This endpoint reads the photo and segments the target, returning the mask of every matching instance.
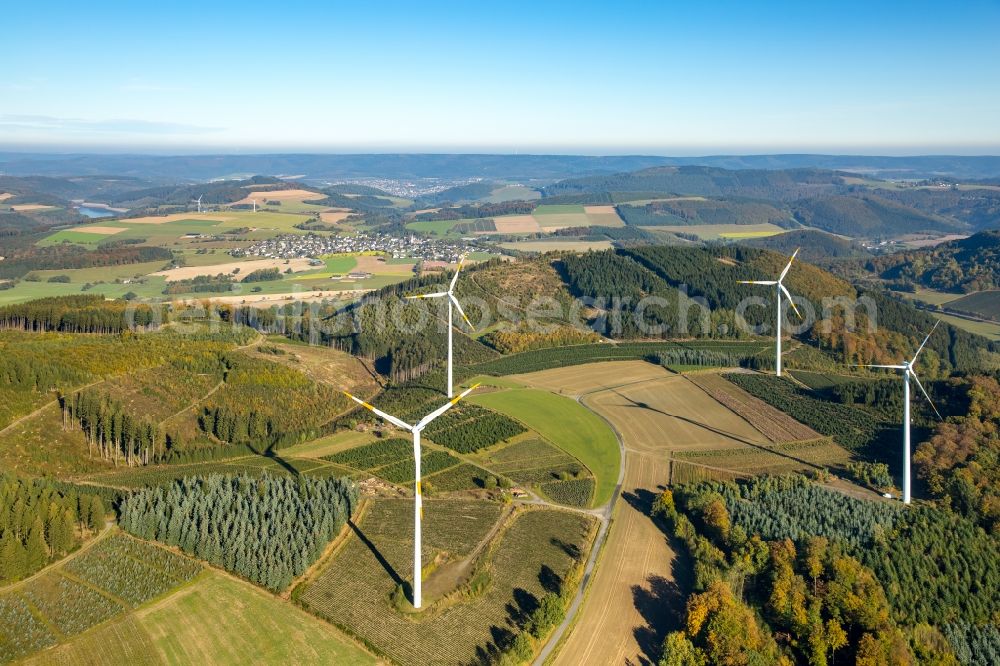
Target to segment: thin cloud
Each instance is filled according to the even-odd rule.
[[[7,115],[0,115],[0,130],[35,131],[45,131],[75,133],[92,133],[113,134],[166,135],[216,132],[223,128],[201,126],[181,123],[135,119],[108,119],[94,120],[36,115]]]

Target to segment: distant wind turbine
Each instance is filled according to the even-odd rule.
[[[789,292],[783,284],[783,280],[788,273],[794,260],[800,249],[796,249],[785,268],[782,271],[779,277],[776,281],[738,281],[739,284],[748,284],[772,286],[776,286],[777,307],[776,330],[776,376],[780,377],[782,369],[781,346],[782,298],[782,293],[786,296],[790,304],[797,316],[801,316]]]
[[[468,326],[474,330],[473,326],[465,314],[458,300],[454,294],[454,290],[464,261],[464,255],[459,260],[457,268],[447,291],[409,296],[408,299],[419,299],[448,298],[448,348],[447,371],[447,394],[449,398],[453,397],[453,317],[452,306],[456,308]]]
[[[415,425],[411,425],[374,407],[349,393],[344,392],[350,399],[369,410],[386,421],[402,429],[410,431],[413,436],[413,450],[415,469],[414,541],[413,592],[413,607],[420,609],[422,600],[422,585],[421,576],[422,568],[421,535],[422,505],[420,455],[421,457],[420,440],[422,430],[435,419],[440,416],[480,385],[477,383],[426,416]]]
[[[200,195],[195,201],[197,205],[197,212],[200,213],[202,212],[201,205],[203,195]]]
[[[857,367],[890,369],[902,371],[904,391],[903,440],[903,454],[904,476],[903,499],[904,504],[911,504],[911,470],[910,401],[910,379],[915,382],[939,419],[942,417],[914,371],[913,367],[919,355],[940,322],[938,321],[918,348],[913,358],[898,365],[862,365]]]

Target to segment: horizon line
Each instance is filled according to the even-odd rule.
[[[221,146],[215,149],[156,148],[149,146],[128,150],[120,146],[16,146],[0,145],[0,155],[95,156],[203,157],[302,156],[369,156],[373,155],[450,156],[538,157],[651,158],[680,159],[752,157],[854,157],[903,159],[924,158],[1000,158],[1000,146],[987,146],[992,152],[935,151],[928,146],[913,147],[913,152],[898,152],[886,146],[861,147],[845,150],[812,150],[776,149],[769,151],[735,150],[728,152],[649,152],[624,149],[620,152],[574,150],[569,147],[547,149],[541,145],[521,150],[503,150],[485,147],[479,148],[413,147],[381,148],[374,146],[366,151],[362,146],[341,149],[333,148],[306,150],[299,147],[275,148],[258,147],[250,149]]]

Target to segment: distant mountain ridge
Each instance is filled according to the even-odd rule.
[[[303,179],[375,178],[433,178],[558,179],[589,175],[621,173],[659,166],[700,166],[738,170],[822,169],[874,174],[884,178],[926,178],[945,176],[967,179],[1000,178],[1000,156],[945,156],[931,155],[906,157],[886,156],[799,154],[694,156],[690,157],[643,155],[600,156],[524,154],[442,154],[420,153],[372,154],[307,154],[297,153],[234,155],[230,154],[170,155],[0,152],[0,174],[61,176],[115,174],[175,182],[185,182],[262,174],[276,176],[305,174]]]

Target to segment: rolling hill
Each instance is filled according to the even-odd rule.
[[[835,259],[854,258],[870,256],[863,246],[858,243],[827,232],[809,229],[791,231],[773,236],[740,240],[739,244],[752,247],[769,250],[790,256],[796,249],[800,249],[799,257],[805,261],[815,263]]]
[[[874,259],[868,262],[867,268],[883,279],[921,287],[956,293],[967,293],[1000,287],[1000,230],[980,232],[964,239],[948,242],[929,249],[902,252]]]

